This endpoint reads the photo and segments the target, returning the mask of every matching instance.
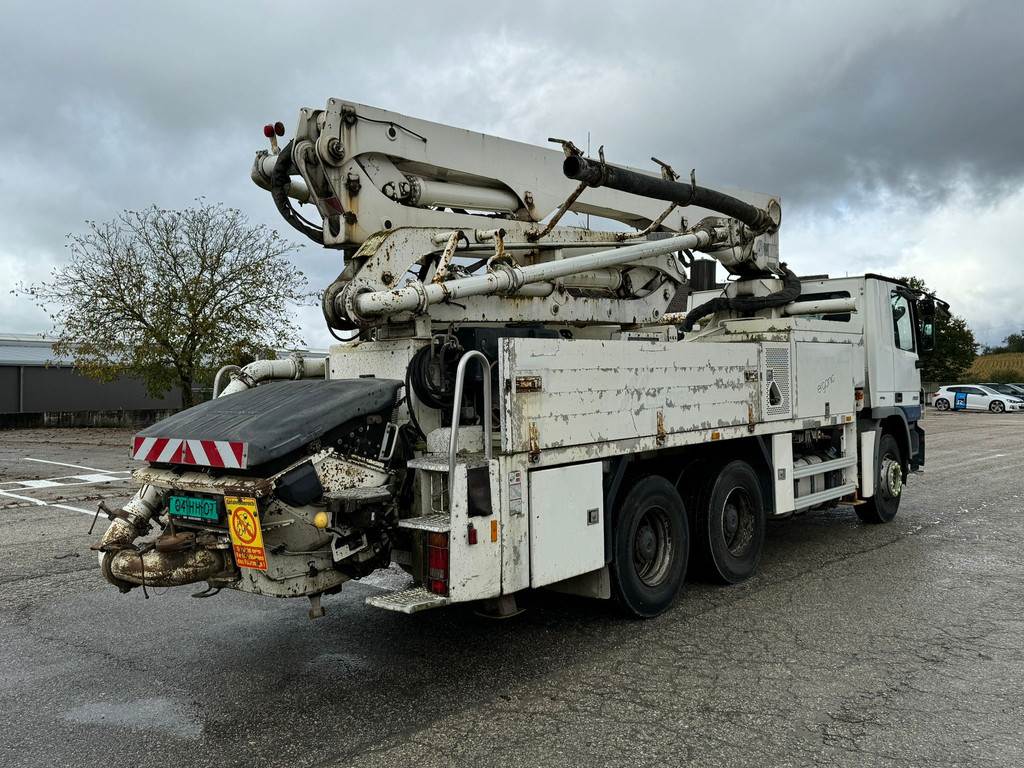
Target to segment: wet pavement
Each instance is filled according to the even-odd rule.
[[[0,766],[383,766],[696,765],[1005,766],[1024,762],[1024,415],[928,413],[928,471],[912,478],[895,522],[865,527],[848,507],[771,523],[761,572],[742,586],[723,588],[694,582],[668,614],[646,623],[621,619],[603,603],[542,593],[529,596],[522,616],[495,623],[459,607],[410,617],[369,609],[362,601],[388,583],[348,584],[342,594],[324,599],[327,617],[310,623],[305,603],[225,592],[212,599],[191,600],[189,588],[122,595],[100,580],[87,533],[97,501],[124,502],[130,495],[127,431],[95,429],[0,431]]]

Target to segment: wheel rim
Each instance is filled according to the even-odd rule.
[[[997,413],[1004,411],[1004,405],[1000,402],[995,402],[992,406],[992,410]]]
[[[881,463],[880,471],[881,489],[891,498],[898,498],[901,493],[903,484],[902,477],[902,468],[896,457],[892,454],[886,454]]]
[[[674,545],[668,513],[659,506],[648,508],[639,519],[633,541],[633,563],[638,577],[646,586],[653,587],[662,583],[669,573]]]
[[[948,403],[944,400],[939,400],[936,404],[936,408],[939,410],[945,410],[949,408]]]
[[[723,533],[726,546],[732,556],[741,557],[754,540],[755,522],[754,504],[747,490],[741,487],[736,487],[730,491],[725,500],[723,508],[722,523]]]

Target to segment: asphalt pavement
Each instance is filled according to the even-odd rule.
[[[503,621],[484,620],[463,607],[406,616],[368,608],[363,599],[388,586],[389,574],[325,599],[326,617],[310,622],[304,601],[261,598],[228,591],[208,600],[191,599],[189,588],[122,595],[101,581],[87,533],[97,501],[124,502],[131,494],[128,431],[91,429],[0,431],[0,765],[14,767],[205,766],[475,766],[1019,766],[1024,757],[1024,415],[927,413],[927,471],[911,479],[898,517],[888,526],[865,526],[847,506],[771,524],[761,572],[744,585],[724,588],[694,582],[668,614],[645,623],[619,618],[605,603],[544,593],[529,595],[523,615]]]

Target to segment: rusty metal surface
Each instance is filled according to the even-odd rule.
[[[111,555],[110,570],[114,577],[122,581],[149,587],[171,587],[188,585],[217,578],[229,580],[233,577],[224,551],[198,548],[192,550],[165,552],[154,550],[144,553],[129,549]]]
[[[263,497],[273,493],[273,481],[267,478],[224,475],[215,478],[203,472],[184,472],[180,474],[170,470],[145,467],[133,471],[133,479],[140,484],[150,484],[162,488],[231,495]]]

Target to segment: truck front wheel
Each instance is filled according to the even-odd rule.
[[[612,560],[610,564],[611,582],[615,597],[628,614],[638,618],[649,618],[664,612],[672,603],[682,587],[689,558],[689,531],[684,504],[674,486],[662,476],[652,475],[639,480],[624,499],[614,522]]]
[[[748,578],[755,572],[760,560],[765,536],[766,517],[760,483],[754,469],[741,459],[726,463],[706,488],[698,505],[695,523],[696,552],[705,575],[713,580],[728,584],[735,584]]]
[[[893,435],[887,433],[882,435],[878,447],[878,460],[876,464],[875,485],[874,495],[863,504],[855,507],[859,518],[865,523],[878,524],[890,522],[897,513],[903,489],[903,471],[899,444]]]

